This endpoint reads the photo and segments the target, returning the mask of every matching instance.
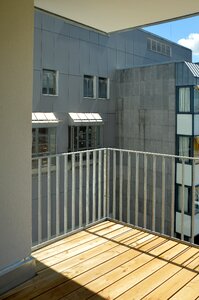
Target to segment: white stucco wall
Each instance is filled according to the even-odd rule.
[[[33,41],[33,27],[34,5],[33,0],[0,0],[0,34],[1,38],[0,55],[1,66],[0,71],[0,144],[1,144],[0,151],[0,275],[9,266],[11,266],[29,256],[31,252],[31,119],[32,97]]]

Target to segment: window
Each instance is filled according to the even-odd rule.
[[[190,157],[191,155],[191,138],[189,137],[183,136],[179,136],[178,139],[178,154],[179,156],[183,156]],[[186,159],[185,161],[187,162],[190,160]]]
[[[58,93],[57,85],[58,81],[58,72],[53,70],[51,70],[43,69],[42,80],[42,93],[45,95],[57,95]]]
[[[147,40],[147,49],[152,51],[155,52],[171,57],[171,47],[168,45],[157,40],[156,40],[149,38]]]
[[[194,111],[195,113],[199,113],[199,86],[195,86],[194,89]]]
[[[190,188],[184,187],[184,212],[187,213],[189,212],[189,200],[191,193]],[[178,195],[177,210],[180,211],[181,211],[182,205],[182,200],[183,196],[182,193],[183,191],[182,186],[178,186]]]
[[[199,187],[195,187],[195,214],[199,213]]]
[[[190,88],[188,87],[183,87],[179,88],[179,106],[178,108],[179,112],[190,112],[191,108],[190,101]]]
[[[194,157],[198,157],[199,159],[199,136],[195,136],[193,140],[194,140],[193,146],[194,150]],[[196,163],[199,163],[199,161],[196,161]]]
[[[33,159],[35,157],[51,155],[56,153],[56,128],[52,127],[48,127],[50,128],[33,128],[32,131],[32,155]],[[42,159],[42,166],[47,165],[47,159]],[[37,162],[33,160],[33,168],[36,167],[37,167],[36,164]]]
[[[95,96],[95,80],[96,80],[94,76],[86,75],[84,75],[84,97],[93,98],[95,98],[96,94]]]
[[[80,151],[91,149],[99,148],[100,146],[100,126],[69,126],[69,130],[68,135],[69,138],[68,145],[69,152]]]
[[[98,82],[98,98],[107,99],[109,98],[109,79],[107,78],[99,77]]]

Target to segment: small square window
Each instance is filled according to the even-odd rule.
[[[99,77],[98,82],[98,98],[107,99],[109,98],[109,82],[108,78]]]
[[[58,73],[57,71],[51,70],[43,69],[42,80],[42,94],[47,95],[55,95],[59,94],[57,93],[58,89],[57,90]]]
[[[95,77],[93,76],[88,75],[84,75],[84,97],[93,98],[95,98]]]

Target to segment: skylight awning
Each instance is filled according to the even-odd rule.
[[[32,123],[33,127],[35,124],[35,126],[40,125],[44,125],[49,126],[54,125],[54,126],[60,122],[59,118],[58,120],[54,113],[48,113],[38,112],[36,113],[32,113]]]
[[[99,125],[103,124],[103,120],[99,113],[71,113],[73,112],[69,113],[70,119],[70,120],[74,125],[74,123],[78,123],[82,124],[82,123],[90,125],[95,125],[99,124]]]
[[[185,63],[191,72],[194,77],[199,77],[199,65],[197,64],[192,63],[188,62],[185,62]]]

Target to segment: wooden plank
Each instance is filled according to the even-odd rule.
[[[195,277],[190,281],[181,289],[173,296],[169,299],[176,300],[185,300],[189,299],[190,300],[198,298],[199,294],[199,275],[198,275]]]
[[[171,277],[174,282],[173,283],[174,286],[177,286],[177,280],[182,277],[181,276],[186,276],[186,283],[196,275],[194,272],[189,271],[182,268],[180,264],[176,263],[180,261],[183,262],[187,260],[187,256],[191,254],[191,252],[189,251],[181,251],[180,254],[165,266],[149,276],[149,277],[142,281],[116,299],[122,299],[124,300],[131,299],[135,294],[137,299],[145,298],[147,294],[149,294],[159,286],[163,287],[162,288],[161,292],[164,296],[164,299],[168,299],[168,293],[166,297],[165,296],[164,292],[165,290],[163,288],[165,284]],[[153,299],[160,299],[158,298],[150,298]],[[176,247],[182,245],[177,245]],[[170,293],[171,297],[172,293]]]
[[[27,299],[28,294],[31,294],[31,297],[36,296],[43,292],[56,286],[71,278],[67,272],[67,270],[63,271],[63,266],[59,266],[59,272],[62,267],[62,272],[58,273],[56,269],[56,273],[52,268],[45,271],[40,272],[38,276],[34,278],[30,281],[22,286],[22,290],[17,289],[11,294],[11,299]],[[92,259],[89,252],[84,253],[85,257],[85,261],[89,260],[89,268],[93,267],[95,258],[99,259],[100,256],[104,260],[106,256],[106,252],[104,250],[104,245],[102,245],[101,250],[102,253],[99,252],[99,247],[96,248],[94,252],[94,256]],[[130,229],[130,231],[128,227],[124,227],[123,230],[126,229],[126,233],[123,233],[118,236],[118,240],[126,239],[129,237],[133,237],[133,233],[139,231]],[[64,265],[68,267],[73,263],[79,266],[81,261],[83,258],[82,256],[78,262],[74,257],[73,262],[68,260],[64,261]],[[117,246],[117,242],[116,244],[114,240],[107,242],[110,249],[116,248],[116,246],[125,248],[125,246]],[[85,272],[85,268],[82,268],[82,272]],[[98,238],[102,240],[103,242],[103,238]],[[112,258],[113,253],[111,253]],[[118,255],[118,252],[115,253]],[[134,238],[136,239],[136,235]]]
[[[34,255],[36,255],[40,253],[44,252],[49,249],[57,247],[57,246],[62,244],[67,243],[78,238],[82,238],[86,235],[88,235],[88,232],[96,232],[99,230],[106,228],[115,224],[114,222],[108,221],[102,221],[104,222],[95,225],[90,228],[81,231],[77,233],[74,233],[68,236],[64,237],[61,239],[48,245],[43,247],[43,248],[36,250],[31,253]]]
[[[38,265],[37,271],[39,272],[45,268],[50,267],[52,268],[52,266],[64,261],[74,256],[76,256],[89,250],[95,248],[95,252],[97,252],[97,251],[96,247],[109,241],[109,239],[114,238],[118,235],[120,236],[121,232],[121,231],[117,231],[121,229],[117,229],[106,234],[102,237],[98,237],[89,241],[86,242],[88,243],[81,244],[76,247],[70,248],[71,249],[66,249],[51,256],[46,259],[42,260],[42,261],[39,267]],[[122,227],[124,228],[121,228],[122,232],[124,233],[129,231],[130,232],[129,236],[133,235],[133,232],[128,229],[127,227]]]
[[[142,281],[147,277],[154,273],[156,271],[160,269],[167,264],[167,261],[156,257],[152,259],[152,260],[138,268],[137,270],[133,271],[129,265],[127,270],[131,270],[128,275],[123,278],[122,279],[123,275],[121,270],[115,270],[120,271],[115,274],[111,272],[104,276],[103,281],[105,280],[107,287],[103,286],[101,282],[93,281],[90,285],[86,286],[88,288],[97,293],[102,297],[110,299],[113,299],[120,296],[122,294],[127,290],[131,288],[135,285]],[[174,258],[178,250],[180,249],[176,249],[172,254],[171,247],[174,248],[176,243],[169,243],[172,241],[167,241],[164,245],[160,245],[160,247],[156,248],[156,255],[164,257],[164,256],[170,259]],[[96,295],[90,298],[95,299]],[[150,253],[154,253],[153,249]],[[160,252],[158,255],[158,248]]]
[[[69,241],[66,240],[66,242],[62,244],[55,247],[46,249],[46,251],[43,251],[39,253],[33,253],[32,256],[36,258],[38,260],[42,261],[42,260],[59,253],[59,252],[66,251],[80,245],[80,244],[84,244],[89,241],[96,239],[98,236],[102,236],[108,233],[123,227],[123,226],[119,224],[115,224],[110,226],[109,226],[97,231],[97,237],[96,234],[95,236],[96,232],[88,232],[87,235],[84,236],[84,238],[80,237]]]
[[[185,269],[182,269],[181,271],[176,274],[172,277],[167,280],[161,285],[159,286],[155,289],[149,294],[144,297],[145,300],[152,300],[156,299],[163,300],[170,298],[173,295],[179,290],[183,288],[188,282],[196,276],[196,274],[195,273]]]

